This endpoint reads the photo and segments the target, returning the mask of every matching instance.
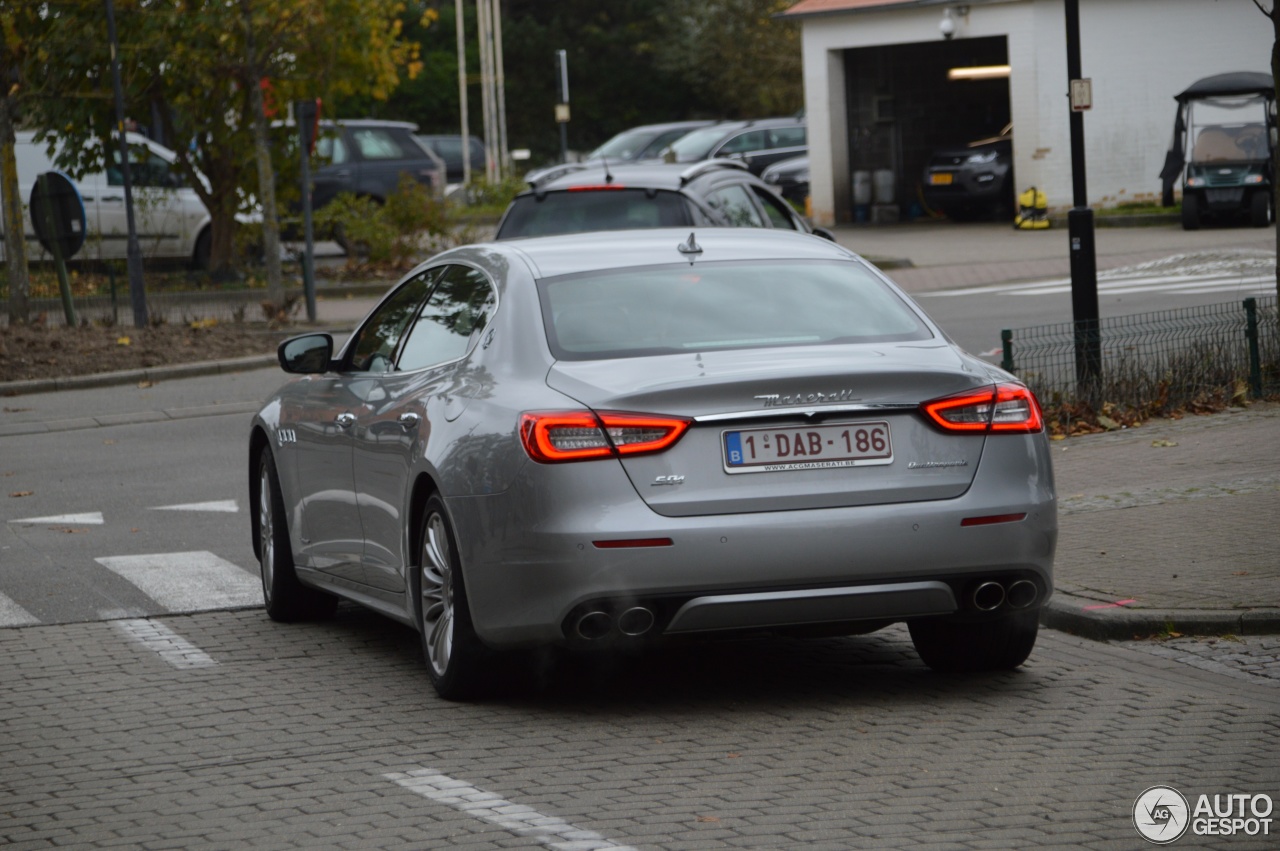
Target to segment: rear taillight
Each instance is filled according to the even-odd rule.
[[[663,451],[675,443],[689,427],[691,421],[683,418],[607,412],[574,411],[570,412],[530,412],[522,415],[520,426],[521,441],[529,456],[539,462],[554,463],[643,454]]]
[[[931,422],[945,431],[985,433],[990,432],[1021,433],[1040,432],[1043,428],[1043,419],[1037,400],[1028,388],[1019,384],[1004,383],[972,391],[968,391],[923,403],[919,408]]]

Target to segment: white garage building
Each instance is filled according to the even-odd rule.
[[[1051,211],[1072,206],[1072,187],[1064,3],[1059,0],[799,0],[781,16],[801,23],[805,97],[809,134],[813,219],[822,225],[862,218],[868,175],[875,175],[879,219],[919,214],[919,181],[931,150],[992,136],[1012,120],[1014,182],[1018,192],[1034,185],[1047,193]],[[1090,206],[1109,206],[1129,200],[1157,200],[1176,107],[1173,96],[1201,77],[1232,71],[1269,71],[1274,28],[1251,0],[1079,0],[1082,75],[1092,80],[1093,106],[1085,115],[1087,177]],[[950,69],[1008,65],[1008,76],[950,80]]]

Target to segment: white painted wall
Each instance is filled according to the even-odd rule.
[[[1131,199],[1159,199],[1159,175],[1169,143],[1176,105],[1172,97],[1199,78],[1229,71],[1269,71],[1274,30],[1251,0],[1080,0],[1082,71],[1093,81],[1094,109],[1085,113],[1086,165],[1090,206],[1109,206]],[[1010,94],[1015,133],[1015,168],[1019,191],[1033,184],[1046,192],[1053,210],[1072,206],[1072,188],[1063,0],[1000,0],[990,3],[971,2],[967,20],[960,20],[955,38],[1007,35],[1011,73]],[[847,217],[850,203],[842,52],[846,49],[882,45],[942,41],[938,28],[944,5],[802,18],[803,71],[809,130],[813,213],[816,223],[828,225]]]

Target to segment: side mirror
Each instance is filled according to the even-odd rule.
[[[812,230],[815,235],[836,243],[836,238],[833,232],[827,228],[818,226],[814,226]]]
[[[299,374],[319,374],[329,371],[333,352],[333,337],[325,332],[300,336],[283,341],[278,347],[277,354],[281,367],[285,372]]]

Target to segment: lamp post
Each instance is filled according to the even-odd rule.
[[[1101,366],[1101,351],[1093,211],[1088,206],[1085,157],[1083,111],[1091,107],[1091,84],[1082,77],[1080,51],[1079,20],[1079,0],[1065,0],[1067,60],[1071,103],[1070,130],[1073,188],[1073,207],[1068,216],[1073,317],[1077,381],[1082,385],[1093,383],[1099,377]]]

